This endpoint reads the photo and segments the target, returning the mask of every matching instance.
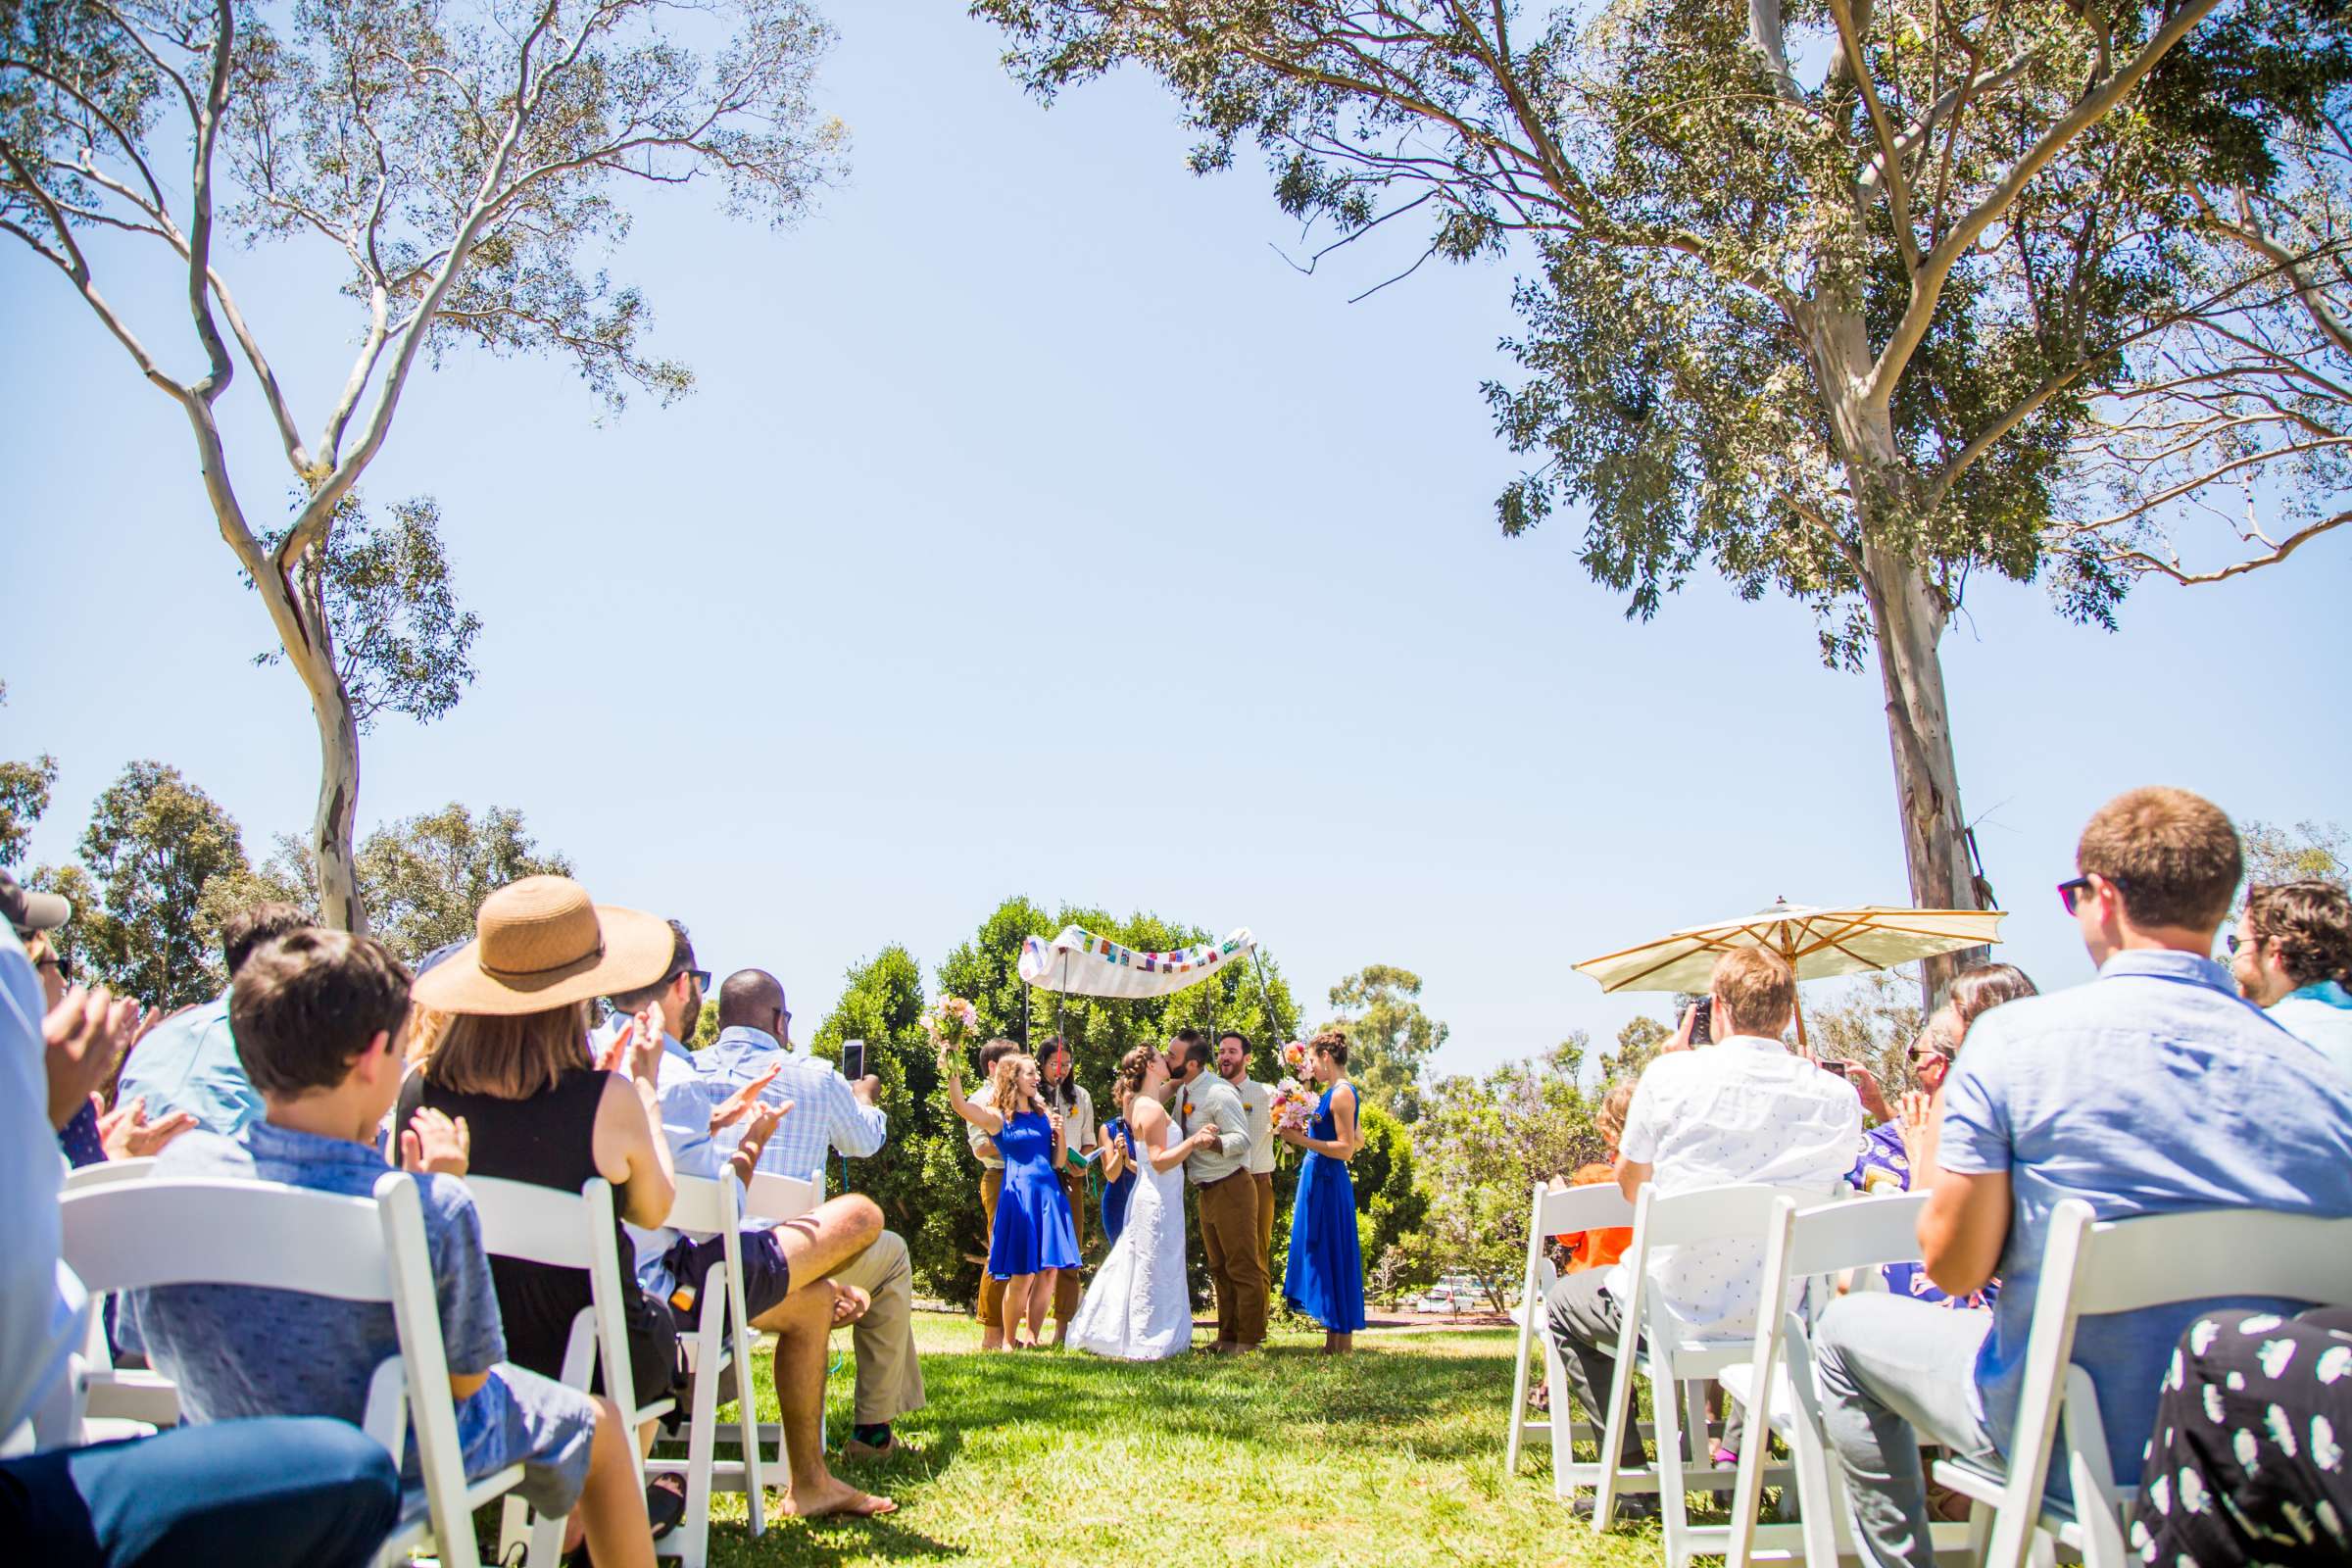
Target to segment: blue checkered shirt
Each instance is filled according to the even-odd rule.
[[[759,1169],[815,1183],[820,1200],[825,1194],[825,1158],[832,1150],[852,1157],[868,1157],[881,1149],[887,1134],[887,1116],[880,1107],[861,1103],[833,1065],[803,1051],[786,1050],[768,1033],[742,1025],[724,1029],[715,1043],[697,1054],[699,1093],[704,1099],[701,1126],[708,1127],[710,1109],[779,1062],[782,1070],[761,1097],[772,1102],[794,1102],[766,1144],[759,1159]],[[740,1134],[740,1124],[717,1135],[729,1149]],[[676,1121],[664,1090],[664,1120]]]

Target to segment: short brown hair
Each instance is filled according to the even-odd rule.
[[[1717,961],[1710,976],[1710,989],[1730,1014],[1731,1031],[1775,1037],[1788,1025],[1795,1006],[1795,980],[1788,961],[1766,948],[1746,947],[1727,952]],[[1713,1031],[1719,1039],[1728,1032],[1720,1027]]]
[[[1311,1052],[1328,1054],[1334,1062],[1343,1067],[1348,1064],[1349,1053],[1348,1041],[1345,1032],[1335,1027],[1318,1033],[1308,1043]]]
[[[253,950],[231,983],[230,1019],[234,1049],[248,1078],[264,1096],[285,1099],[339,1086],[376,1034],[398,1035],[408,1014],[410,971],[377,941],[306,925]]]
[[[2249,887],[2247,912],[2255,936],[2273,943],[2288,977],[2299,987],[2330,980],[2352,985],[2352,896],[2341,886],[2318,878]]]
[[[2028,976],[2014,964],[2001,963],[1974,966],[1964,970],[1951,981],[1946,1000],[1951,1012],[1963,1032],[1987,1010],[2010,1002],[2038,995],[2037,989]]]
[[[502,1100],[524,1101],[555,1087],[567,1072],[592,1066],[586,1044],[590,1004],[579,1002],[528,1014],[499,1015],[461,1013],[452,1016],[437,1048],[422,1068],[428,1084],[453,1092],[479,1094]]]
[[[220,943],[225,971],[233,981],[257,949],[270,942],[316,924],[312,914],[290,904],[273,902],[258,904],[236,911],[223,918],[220,929]]]
[[[2144,787],[2122,794],[2099,808],[2082,831],[2076,854],[2079,872],[2100,876],[2117,886],[2127,917],[2137,927],[2212,930],[2225,918],[2243,870],[2239,840],[2229,818],[2215,805],[2188,791],[2168,787]]]

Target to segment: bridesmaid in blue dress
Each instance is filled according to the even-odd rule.
[[[1284,1294],[1287,1304],[1326,1327],[1326,1354],[1351,1351],[1353,1332],[1365,1325],[1355,1199],[1348,1165],[1362,1144],[1357,1119],[1356,1092],[1345,1073],[1349,1049],[1344,1033],[1331,1029],[1317,1036],[1309,1045],[1309,1071],[1325,1088],[1307,1131],[1283,1130],[1281,1140],[1305,1152],[1296,1195]]]
[[[1128,1203],[1136,1183],[1136,1153],[1132,1134],[1124,1116],[1128,1092],[1124,1082],[1114,1085],[1113,1092],[1120,1114],[1102,1125],[1101,1171],[1104,1183],[1100,1201],[1100,1214],[1106,1245],[1115,1246],[1124,1227]]]
[[[1072,1211],[1060,1173],[1066,1164],[1068,1132],[1060,1114],[1047,1105],[1040,1095],[1042,1077],[1036,1057],[1017,1052],[1000,1057],[991,1075],[991,1103],[974,1103],[962,1093],[960,1054],[943,1047],[939,1062],[955,1111],[992,1140],[1004,1164],[1004,1180],[998,1202],[987,1266],[992,1278],[1003,1282],[1006,1343],[1012,1348],[1036,1348],[1060,1271],[1080,1266]],[[1017,1325],[1026,1318],[1029,1339],[1022,1341]]]

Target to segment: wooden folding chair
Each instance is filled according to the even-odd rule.
[[[688,1451],[684,1460],[656,1456],[645,1461],[648,1472],[683,1474],[687,1480],[686,1514],[678,1528],[656,1545],[659,1554],[678,1556],[686,1568],[703,1568],[707,1561],[710,1501],[714,1486],[747,1494],[750,1535],[763,1534],[765,1502],[755,1385],[756,1373],[746,1302],[737,1186],[731,1176],[713,1180],[680,1175],[667,1224],[677,1230],[718,1236],[722,1242],[724,1281],[707,1277],[696,1302],[696,1325],[682,1340],[694,1380],[684,1435]],[[742,1459],[723,1463],[714,1459],[720,1384],[730,1371],[735,1377],[738,1411],[734,1425]]]
[[[1714,1491],[1717,1477],[1707,1457],[1712,1431],[1705,1412],[1705,1384],[1749,1355],[1753,1336],[1690,1338],[1664,1307],[1648,1278],[1649,1259],[1660,1250],[1730,1241],[1764,1241],[1775,1201],[1786,1197],[1816,1203],[1830,1195],[1823,1189],[1738,1183],[1659,1197],[1654,1186],[1644,1186],[1635,1205],[1634,1240],[1624,1258],[1631,1299],[1621,1300],[1622,1321],[1596,1477],[1592,1526],[1596,1533],[1610,1528],[1619,1492],[1655,1490],[1659,1496],[1668,1568],[1682,1568],[1695,1552],[1722,1552],[1730,1531],[1724,1527],[1694,1528],[1689,1521],[1687,1495],[1690,1490]],[[1637,1376],[1650,1381],[1657,1458],[1654,1466],[1630,1470],[1619,1465],[1624,1433],[1634,1414],[1633,1384]],[[1766,1435],[1759,1429],[1749,1441],[1761,1445]]]
[[[620,1269],[611,1184],[593,1177],[575,1194],[505,1178],[466,1177],[479,1216],[484,1250],[493,1255],[587,1271],[592,1303],[575,1314],[559,1381],[586,1392],[601,1363],[605,1394],[622,1413],[631,1459],[642,1486],[645,1468],[636,1436],[639,1428],[675,1410],[675,1398],[664,1396],[635,1407],[633,1369],[626,1332],[626,1302],[639,1286]],[[519,1498],[509,1498],[504,1514],[501,1552],[506,1555],[528,1530],[528,1561],[537,1568],[552,1568],[561,1552],[563,1519],[529,1520],[529,1511]]]
[[[107,1183],[65,1195],[62,1200],[65,1260],[93,1292],[116,1293],[180,1284],[235,1284],[391,1306],[400,1349],[373,1369],[362,1426],[399,1461],[413,1433],[423,1482],[422,1496],[406,1495],[401,1522],[378,1552],[378,1564],[400,1563],[430,1539],[445,1568],[479,1568],[472,1512],[510,1492],[524,1476],[519,1463],[471,1484],[466,1481],[419,1199],[413,1177],[389,1170],[374,1186],[372,1200],[260,1182],[154,1178]]]
[[[2209,1209],[2098,1222],[2086,1201],[2070,1198],[2052,1211],[2024,1364],[2024,1376],[2005,1465],[1996,1469],[1958,1459],[1936,1464],[1935,1478],[1969,1496],[1983,1563],[2008,1568],[2050,1556],[2053,1544],[2080,1553],[2087,1568],[2124,1568],[2138,1562],[2125,1543],[2133,1496],[2115,1484],[2093,1381],[2072,1357],[2080,1318],[2205,1299],[2274,1298],[2310,1304],[2352,1304],[2352,1218],[2324,1218],[2252,1209]],[[2072,1507],[2044,1497],[2044,1489],[2062,1425]]]
[[[1582,1463],[1574,1459],[1574,1444],[1581,1439],[1598,1443],[1601,1412],[1586,1412],[1583,1421],[1574,1412],[1559,1352],[1544,1321],[1544,1301],[1558,1275],[1544,1246],[1551,1236],[1633,1225],[1634,1206],[1613,1182],[1551,1191],[1542,1184],[1535,1187],[1531,1203],[1528,1252],[1520,1305],[1511,1313],[1519,1329],[1505,1460],[1505,1477],[1516,1476],[1525,1437],[1542,1436],[1549,1439],[1555,1494],[1567,1498],[1579,1488],[1596,1486],[1600,1462]],[[1539,1344],[1551,1404],[1544,1420],[1529,1420],[1527,1408],[1530,1349]]]

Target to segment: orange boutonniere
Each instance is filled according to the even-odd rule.
[[[1189,1099],[1183,1102],[1182,1113],[1187,1118],[1191,1117],[1195,1112],[1194,1104]]]

